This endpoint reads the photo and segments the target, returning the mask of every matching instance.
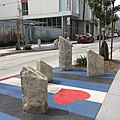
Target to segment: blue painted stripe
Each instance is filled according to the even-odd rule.
[[[50,93],[48,95],[49,100],[48,98],[48,102],[49,106],[64,110],[75,113],[79,115],[83,115],[88,117],[95,118],[101,106],[101,105],[102,104],[93,102],[89,101],[85,101],[87,100],[83,101],[78,100],[73,102],[72,104],[62,105],[55,103],[53,99],[54,98],[54,94]]]
[[[78,80],[80,81],[76,80],[71,80],[63,78],[53,77],[52,83],[61,85],[65,85],[74,87],[78,87],[88,89],[99,91],[106,92],[109,90],[110,86],[111,85],[105,84],[95,83],[91,82],[83,81]]]
[[[48,94],[48,105],[59,109],[66,110],[70,112],[72,112],[77,114],[86,116],[90,117],[95,118],[95,117],[97,114],[101,105],[100,103],[97,103],[89,101],[81,101],[79,100],[78,102],[78,100],[72,103],[73,104],[64,105],[60,105],[55,103],[53,99],[54,95],[55,94],[49,93]],[[0,84],[0,94],[2,94],[6,95],[20,99],[22,99],[22,92],[20,87],[11,85],[4,84]],[[78,84],[77,82],[76,84]]]
[[[22,98],[22,96],[21,87],[11,85],[0,83],[0,94],[2,94],[13,97],[20,99]]]
[[[103,76],[99,76],[99,78],[109,78],[114,79],[114,78],[116,74],[104,74]]]
[[[62,71],[59,69],[53,69],[53,73],[61,73],[72,74],[76,75],[87,76],[87,72],[83,71],[74,70],[72,71],[73,70],[66,71]]]
[[[63,73],[70,74],[79,75],[85,77],[87,77],[87,72],[86,71],[78,70],[72,70],[66,71],[62,71],[59,69],[53,69],[53,73]],[[98,78],[109,78],[114,79],[115,75],[116,74],[105,74],[102,76],[98,76]]]
[[[0,112],[0,120],[21,120],[17,118],[7,114],[6,113]]]
[[[21,78],[21,76],[16,76],[16,78]]]
[[[87,72],[86,71],[78,70],[74,70],[66,71],[62,71],[59,69],[55,69],[57,68],[53,69],[53,73],[63,73],[70,74],[79,75],[85,77],[87,77]],[[116,74],[114,74],[108,73],[110,74],[105,74],[102,76],[98,76],[98,78],[109,78],[114,79],[114,78]],[[21,76],[16,76],[16,78],[21,78]]]

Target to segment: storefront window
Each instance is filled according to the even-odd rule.
[[[28,2],[23,2],[21,3],[22,5],[22,15],[28,15]]]

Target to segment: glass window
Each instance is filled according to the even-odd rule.
[[[61,11],[68,11],[66,10],[67,8],[67,0],[59,0],[59,4],[60,2],[59,6],[60,4],[59,9]]]
[[[43,18],[42,23],[43,21],[43,26],[47,26],[46,19],[47,18]]]
[[[48,18],[48,26],[51,26],[51,18]]]
[[[62,23],[61,18],[62,17],[58,17],[57,20],[57,28],[61,28],[61,23],[62,25],[61,21]]]
[[[71,11],[71,0],[67,0],[67,11]]]
[[[52,23],[53,21],[53,27],[56,27],[56,16],[55,18],[51,18],[53,19]]]
[[[22,2],[22,15],[28,15],[28,2]]]

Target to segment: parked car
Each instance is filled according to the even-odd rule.
[[[114,32],[113,35],[113,37],[119,37],[119,34],[116,32]],[[112,32],[108,33],[108,37],[111,38],[112,37],[112,33],[110,33]]]
[[[114,32],[114,37],[119,37],[119,34],[116,32]]]
[[[79,37],[79,34],[76,38],[77,43],[93,43],[94,41],[94,40],[93,36],[89,33],[88,33],[84,35],[80,35]]]

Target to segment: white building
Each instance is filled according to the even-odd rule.
[[[115,26],[115,30],[120,33],[120,17],[119,19],[116,23]]]
[[[85,26],[83,26],[83,1],[85,0],[19,0],[19,3],[18,0],[0,0],[0,20],[15,20],[19,15],[17,8],[18,10],[18,6],[19,4],[22,12],[23,21],[28,20],[30,20],[30,22],[23,23],[24,25],[24,30],[26,34],[25,35],[26,39],[36,39],[36,37],[33,38],[33,36],[44,37],[45,36],[53,38],[57,38],[60,34],[61,35],[64,37],[70,36],[70,37],[73,41],[75,38],[75,34],[83,34],[83,28],[85,32],[90,32],[91,13],[87,2],[85,5]],[[28,35],[29,33],[29,37]]]

